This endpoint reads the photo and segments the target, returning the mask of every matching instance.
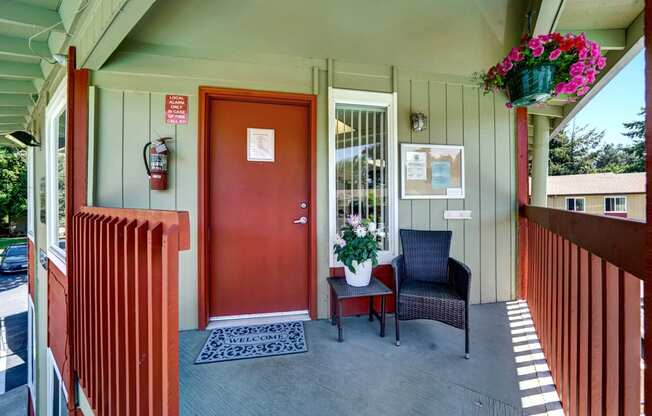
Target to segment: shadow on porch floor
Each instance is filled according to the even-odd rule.
[[[344,343],[337,343],[337,330],[326,320],[306,322],[305,326],[309,352],[300,354],[198,365],[193,364],[209,332],[189,331],[180,333],[180,373],[181,415],[311,415],[523,415],[522,404],[526,406],[525,414],[546,414],[546,406],[527,406],[527,398],[542,393],[536,375],[523,374],[522,367],[535,364],[545,365],[545,361],[531,361],[515,358],[534,351],[525,345],[537,346],[535,337],[523,337],[526,343],[517,345],[512,330],[525,327],[516,320],[514,314],[518,312],[523,324],[527,323],[527,306],[500,304],[474,305],[471,309],[471,360],[464,360],[463,332],[438,323],[427,321],[401,321],[401,347],[394,346],[394,317],[387,318],[387,337],[378,337],[378,322],[369,323],[366,316],[346,318],[344,322]]]

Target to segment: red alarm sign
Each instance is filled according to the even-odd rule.
[[[188,124],[188,97],[180,95],[166,95],[165,104],[165,118],[167,124]]]

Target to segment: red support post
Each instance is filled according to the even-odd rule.
[[[649,361],[652,356],[652,326],[650,316],[650,309],[652,309],[652,283],[652,263],[652,149],[652,44],[652,2],[645,1],[645,23],[644,27],[645,51],[645,87],[646,109],[645,119],[646,161],[647,182],[646,187],[646,212],[647,216],[646,233],[646,275],[644,279],[644,303],[645,315],[644,330],[646,335],[644,339],[644,355]],[[652,365],[646,363],[644,374],[644,392],[645,414],[652,414]]]
[[[528,272],[528,263],[527,252],[528,248],[527,225],[527,221],[523,212],[524,207],[528,204],[529,186],[528,159],[528,114],[526,108],[516,108],[517,148],[517,194],[519,211],[518,222],[518,257],[519,271],[518,298],[527,299]]]

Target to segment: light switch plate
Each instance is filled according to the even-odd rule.
[[[444,219],[453,220],[468,220],[472,218],[472,212],[469,210],[448,210],[444,211]]]

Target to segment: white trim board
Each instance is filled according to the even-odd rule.
[[[284,322],[305,321],[310,321],[309,310],[298,310],[300,311],[295,311],[271,313],[250,314],[240,315],[235,315],[220,317],[211,317],[206,329],[209,330],[220,328],[248,325],[259,325]]]

